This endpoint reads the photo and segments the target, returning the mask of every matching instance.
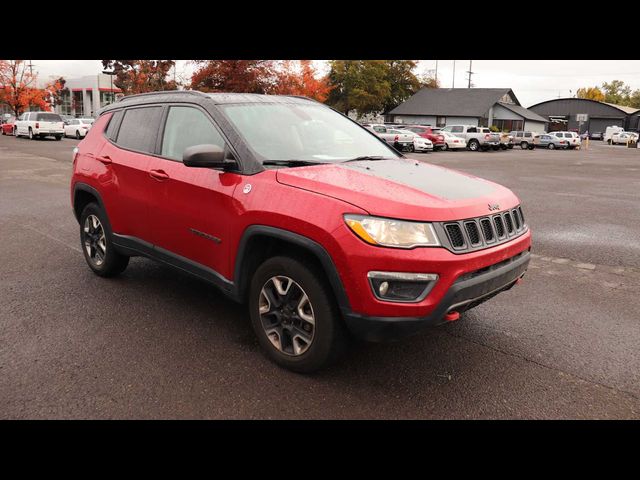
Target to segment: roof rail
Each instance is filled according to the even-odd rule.
[[[165,90],[161,91],[156,91],[137,94],[129,95],[120,98],[117,102],[121,102],[133,98],[137,98],[143,96],[149,96],[167,94],[175,94],[173,93],[188,94],[202,96],[206,96],[206,94],[202,92],[193,90]]]
[[[318,101],[312,98],[306,96],[300,95],[285,95],[285,96],[294,98],[298,98],[307,100],[319,103]]]

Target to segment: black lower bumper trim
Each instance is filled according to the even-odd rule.
[[[514,260],[504,265],[473,277],[455,282],[431,314],[424,317],[370,317],[351,312],[344,312],[345,320],[350,331],[358,338],[370,341],[387,341],[394,340],[414,334],[425,328],[445,323],[444,317],[450,310],[461,311],[471,308],[501,292],[510,289],[518,279],[522,277],[527,270],[530,259],[530,253],[526,250]]]

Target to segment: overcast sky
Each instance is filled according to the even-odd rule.
[[[615,79],[623,81],[634,89],[640,89],[640,60],[595,60],[591,61],[579,60],[474,60],[472,67],[472,82],[475,87],[492,88],[512,88],[522,105],[526,107],[553,98],[574,96],[577,88],[587,86],[596,86]],[[51,60],[33,60],[34,69],[39,72],[40,79],[47,80],[52,76],[69,78],[97,74],[103,69],[100,60],[57,61]],[[438,60],[438,78],[443,88],[450,88],[453,84],[453,60]],[[455,65],[455,87],[466,87],[468,83],[469,60],[456,60]],[[177,74],[187,80],[194,68],[185,61],[177,61]],[[436,60],[420,61],[418,74],[431,70],[435,74]],[[321,71],[326,71],[326,65],[323,60],[315,62]]]

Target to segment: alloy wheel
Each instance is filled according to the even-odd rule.
[[[84,246],[89,258],[97,266],[101,266],[104,262],[106,254],[106,241],[104,228],[97,216],[92,214],[85,219],[83,230],[84,230]]]
[[[315,334],[315,315],[309,297],[299,284],[287,276],[280,275],[272,277],[265,283],[260,292],[259,303],[259,312],[262,326],[267,337],[276,349],[285,355],[296,356],[304,354],[312,344]]]

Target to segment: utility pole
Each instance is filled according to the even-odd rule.
[[[472,85],[471,80],[472,74],[475,72],[472,72],[472,60],[470,60],[470,64],[469,69],[467,72],[469,74],[468,81],[468,88],[471,88]]]
[[[32,64],[32,61],[30,60],[28,65],[27,66],[29,67],[30,71],[30,75],[33,75],[33,67],[36,65]]]
[[[454,59],[453,64],[453,75],[452,88],[455,88],[455,62],[456,62]]]
[[[436,60],[435,77],[435,82],[437,86],[438,82],[437,84],[438,79],[438,60]]]

